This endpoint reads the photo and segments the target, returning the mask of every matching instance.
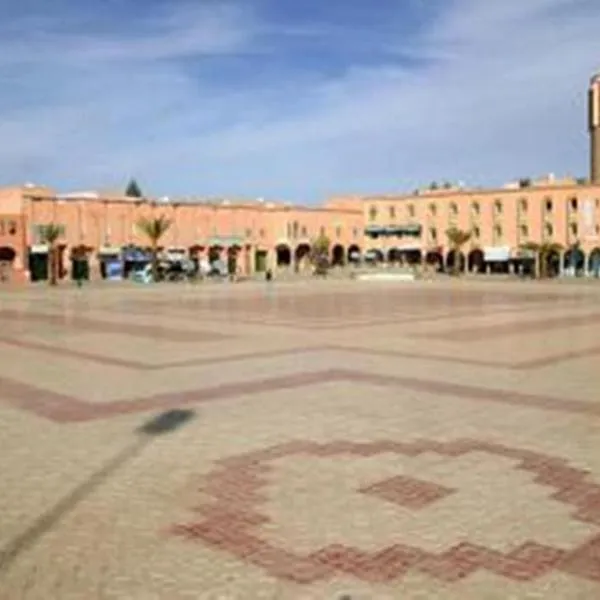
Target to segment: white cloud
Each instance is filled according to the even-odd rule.
[[[439,178],[491,184],[515,177],[550,172],[586,173],[585,86],[600,54],[600,5],[586,0],[502,0],[452,0],[425,29],[389,49],[389,37],[381,40],[388,59],[385,64],[348,64],[338,75],[326,75],[327,70],[298,68],[262,75],[261,68],[272,63],[287,35],[308,36],[327,48],[326,26],[278,28],[250,11],[231,6],[215,10],[178,9],[168,20],[158,14],[142,23],[134,36],[77,35],[56,46],[52,36],[33,36],[47,50],[32,63],[31,49],[12,52],[13,82],[24,85],[36,77],[49,91],[36,102],[0,115],[0,138],[15,141],[0,148],[0,171],[20,180],[36,179],[71,187],[112,186],[134,174],[158,193],[286,196],[299,202],[335,192],[371,192],[401,190]],[[214,58],[191,70],[177,58],[255,53],[256,77],[246,75],[237,82],[219,78],[220,62]],[[15,61],[29,60],[33,68],[14,76]],[[395,60],[397,56],[423,59],[415,68]],[[346,40],[349,49],[361,40],[355,33]],[[0,60],[0,77],[11,70],[8,64]],[[82,61],[93,64],[92,72],[81,69]]]

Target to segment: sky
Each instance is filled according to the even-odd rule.
[[[133,176],[147,195],[244,197],[314,203],[333,195],[399,193],[436,181],[462,182],[468,186],[493,186],[520,178],[547,174],[585,176],[588,170],[586,91],[591,74],[600,68],[600,1],[591,0],[102,0],[0,0],[0,185],[35,183],[61,190],[122,189]]]

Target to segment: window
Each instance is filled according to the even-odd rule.
[[[341,226],[337,226],[335,230],[336,237],[339,238],[340,238],[342,233],[342,229]]]
[[[437,232],[436,228],[430,228],[429,232],[430,238],[432,241],[436,241],[437,239]]]
[[[292,225],[289,223],[288,222],[286,229],[287,234],[286,236],[287,238],[291,238],[292,236]]]
[[[496,200],[494,204],[494,210],[496,215],[501,215],[503,212],[503,206],[501,201],[500,200]]]
[[[319,232],[321,236],[324,236],[326,232],[324,226],[322,226],[319,228]]]
[[[472,213],[475,215],[479,215],[481,211],[480,208],[480,206],[478,202],[473,202],[471,206],[472,210]]]
[[[353,236],[353,238],[357,238],[359,235],[359,229],[355,227],[354,227],[352,232]]]
[[[475,239],[479,239],[481,234],[480,229],[479,227],[474,227],[473,230],[473,236]]]
[[[0,220],[0,236],[4,236],[5,234],[6,229],[4,220]]]
[[[552,212],[553,208],[553,202],[551,198],[546,198],[545,201],[545,211],[549,213],[550,212]]]
[[[412,218],[415,216],[415,208],[413,204],[409,204],[407,208],[408,214],[409,217]]]
[[[553,235],[553,228],[552,224],[546,222],[544,230],[545,234],[545,235],[549,237]]]
[[[519,209],[521,213],[527,213],[528,209],[528,202],[526,198],[521,198],[519,201]]]
[[[17,232],[17,224],[16,222],[11,220],[11,221],[8,222],[8,234],[12,236],[14,236]]]
[[[260,230],[259,228],[259,236],[260,238],[264,238],[265,236],[265,231],[262,227]]]
[[[294,222],[292,228],[292,232],[294,240],[295,239],[298,237],[299,230],[299,226],[298,222]]]
[[[369,209],[369,220],[371,221],[375,221],[377,217],[377,209],[375,206],[371,206]]]
[[[252,233],[252,229],[248,228],[245,231],[245,237],[248,238],[252,237],[253,231]]]
[[[437,206],[433,203],[429,205],[429,212],[431,216],[436,216],[437,212]]]
[[[307,237],[308,233],[307,231],[307,227],[306,226],[302,226],[301,231],[301,237]]]
[[[497,240],[502,239],[503,233],[502,227],[500,225],[496,225],[494,228],[494,234]]]
[[[450,204],[450,214],[454,216],[456,216],[458,213],[458,208],[457,204],[453,202],[453,203]]]
[[[396,210],[394,206],[390,206],[389,209],[389,216],[392,220],[396,218]]]
[[[569,227],[570,233],[571,235],[576,236],[578,235],[578,227],[577,223],[571,223]]]
[[[528,237],[529,234],[527,225],[521,225],[520,228],[520,233],[521,237],[525,238]]]
[[[573,211],[577,211],[578,209],[578,200],[576,197],[572,197],[569,202],[571,210]]]

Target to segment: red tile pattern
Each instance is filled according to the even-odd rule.
[[[453,493],[453,490],[436,484],[405,476],[397,476],[361,489],[362,493],[368,494],[409,509],[418,509],[429,505]]]
[[[352,382],[454,397],[480,402],[492,402],[512,406],[521,406],[547,410],[586,415],[590,417],[600,417],[600,404],[585,401],[565,400],[555,397],[491,389],[477,386],[391,375],[375,374],[357,370],[327,369],[320,371],[308,371],[295,374],[245,382],[241,381],[209,387],[95,404],[71,396],[50,391],[37,386],[0,376],[0,402],[56,422],[65,423],[104,419],[127,414],[157,410],[162,410],[259,394],[334,382]]]
[[[117,334],[163,341],[180,342],[202,342],[228,339],[232,337],[212,331],[204,331],[189,329],[180,329],[155,325],[149,325],[110,321],[75,315],[42,313],[30,311],[24,314],[16,310],[2,309],[0,313],[0,322],[40,324],[60,327],[66,330],[74,330],[88,333]]]
[[[260,525],[270,521],[262,508],[270,461],[290,455],[305,454],[317,457],[334,456],[347,454],[366,457],[386,453],[413,456],[428,452],[450,457],[460,456],[473,452],[481,452],[513,459],[517,467],[535,474],[535,481],[554,490],[552,497],[575,508],[573,518],[600,526],[600,485],[589,481],[587,472],[570,467],[564,460],[535,452],[477,440],[460,440],[453,442],[420,441],[409,443],[386,441],[363,443],[340,441],[323,444],[307,441],[296,441],[220,460],[216,469],[203,478],[200,489],[209,499],[194,509],[202,516],[202,521],[174,526],[173,533],[205,544],[264,570],[272,577],[304,584],[330,578],[342,572],[368,582],[389,582],[400,578],[412,569],[442,581],[455,582],[481,569],[517,581],[530,581],[556,570],[600,583],[600,533],[572,551],[556,548],[530,541],[504,553],[465,541],[442,553],[432,553],[419,548],[396,543],[371,553],[340,544],[329,545],[307,556],[278,547],[261,538]],[[433,499],[432,487],[418,483],[409,499],[414,508],[421,508]],[[391,478],[387,490],[397,490],[402,487],[399,478]],[[378,489],[387,489],[382,481]]]

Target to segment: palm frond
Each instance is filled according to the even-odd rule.
[[[137,221],[136,226],[140,232],[148,238],[152,244],[156,244],[167,231],[173,222],[162,214],[159,218],[152,218],[142,217]]]
[[[455,248],[460,248],[472,238],[472,232],[459,229],[455,227],[451,227],[446,231],[446,235],[450,244]]]
[[[49,245],[53,245],[56,241],[62,237],[64,233],[64,227],[60,225],[52,223],[48,223],[50,224],[40,225],[39,231],[41,242]]]

